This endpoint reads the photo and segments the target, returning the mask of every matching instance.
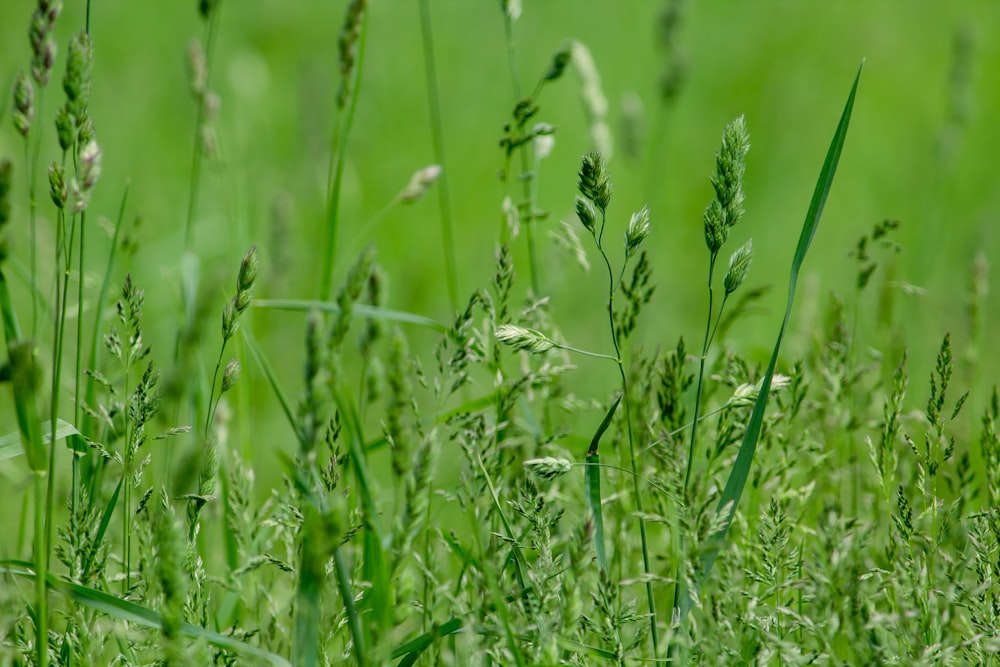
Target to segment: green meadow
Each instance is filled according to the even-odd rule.
[[[547,0],[224,1],[129,3],[6,0],[0,17],[0,437],[0,665],[281,665],[1000,664],[1000,413],[992,339],[1000,194],[996,173],[1000,14],[988,2],[839,3]]]

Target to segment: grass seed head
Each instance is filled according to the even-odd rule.
[[[221,393],[225,393],[231,389],[237,382],[241,371],[241,365],[237,359],[232,359],[224,369],[221,388]]]
[[[32,49],[32,59],[31,66],[32,76],[37,84],[43,87],[48,83],[57,53],[57,46],[52,37],[55,22],[62,10],[62,2],[49,0],[39,0],[38,6],[32,16],[29,31],[29,39]]]
[[[66,94],[69,111],[76,117],[80,117],[87,106],[89,102],[91,88],[93,56],[93,46],[89,36],[85,31],[81,31],[69,44],[65,74],[63,80],[63,89]]]
[[[578,189],[581,194],[592,202],[598,210],[605,213],[613,193],[613,186],[610,181],[610,177],[606,169],[604,159],[598,151],[593,151],[583,155],[579,176]]]
[[[562,476],[570,472],[572,466],[571,462],[563,458],[553,457],[545,457],[543,458],[531,459],[524,462],[525,468],[532,474],[542,480],[552,480]]]
[[[724,280],[725,292],[727,296],[735,292],[747,277],[753,256],[753,252],[752,239],[750,239],[733,253],[730,259],[729,267]]]
[[[342,79],[338,95],[337,106],[341,109],[345,107],[352,94],[354,72],[356,63],[358,43],[360,39],[362,25],[368,4],[367,0],[353,0],[348,6],[338,45],[339,51],[339,67]]]
[[[49,188],[51,200],[58,209],[63,210],[68,200],[68,190],[62,165],[57,162],[52,162],[48,170],[49,180]]]
[[[595,228],[597,212],[594,206],[589,200],[577,195],[576,198],[576,212],[578,217],[585,228],[592,234],[595,232]]]
[[[15,82],[14,95],[14,104],[13,121],[16,129],[23,137],[27,137],[35,115],[34,102],[34,86],[31,79],[22,71]]]
[[[554,347],[555,343],[540,332],[535,330],[510,324],[504,324],[499,326],[495,333],[496,338],[502,343],[521,351],[526,351],[533,354],[544,352]]]
[[[624,239],[626,258],[634,256],[650,233],[651,229],[650,224],[650,214],[648,204],[631,216]]]
[[[563,74],[573,55],[573,48],[572,44],[567,44],[555,53],[548,69],[542,78],[546,81],[553,81],[559,79]]]
[[[438,179],[443,169],[440,165],[430,165],[414,173],[409,182],[400,195],[400,201],[407,203],[416,201],[423,197],[430,188]]]

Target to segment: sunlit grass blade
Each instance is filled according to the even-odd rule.
[[[113,493],[109,500],[102,515],[101,521],[95,534],[94,543],[98,545],[102,544],[118,501],[125,477],[120,477]],[[93,550],[88,553],[87,558],[83,564],[82,571],[84,580],[89,576],[91,568],[97,555],[97,550]]]
[[[21,441],[21,432],[13,432],[0,437],[0,461],[20,456],[24,451]],[[58,441],[73,435],[79,435],[79,433],[73,425],[61,419],[57,420],[57,427],[55,436]],[[47,421],[41,427],[41,436],[44,443],[50,442],[51,438],[51,429]]]
[[[357,303],[352,306],[352,313],[355,317],[410,324],[427,328],[443,333],[448,331],[448,327],[443,324],[425,316],[401,311],[397,311],[369,305]],[[341,311],[339,305],[335,302],[315,300],[279,299],[258,299],[253,302],[252,307],[264,309],[308,312],[313,310],[336,313]]]
[[[586,458],[585,477],[587,489],[587,502],[594,519],[594,540],[598,563],[602,571],[608,572],[608,565],[603,517],[601,485],[600,484],[600,464],[598,450],[601,439],[609,427],[622,398],[620,394],[613,403],[593,436]]]
[[[123,621],[162,631],[162,616],[153,610],[88,587],[59,580],[50,574],[47,578],[47,588],[63,595],[77,603]],[[219,634],[198,626],[185,623],[180,626],[181,634],[192,639],[201,639],[214,646],[240,654],[261,659],[276,667],[292,667],[290,663],[283,657],[230,637]],[[32,580],[37,579],[33,563],[14,560],[0,561],[0,573],[6,574]]]
[[[440,625],[436,625],[429,631],[396,647],[391,654],[391,659],[404,658],[397,667],[414,664],[421,654],[439,638],[459,632],[463,626],[462,620],[458,618],[453,618]]]
[[[710,539],[701,561],[698,586],[701,590],[710,575],[720,550],[724,546],[733,514],[738,505],[749,475],[761,429],[781,344],[790,319],[799,272],[819,223],[826,200],[832,185],[835,173],[846,138],[862,68],[863,62],[855,78],[840,120],[824,161],[800,235],[791,268],[787,301],[784,316],[761,387],[740,448],[717,507],[717,514],[727,513],[725,517],[719,516],[721,527]],[[692,606],[691,596],[684,596],[681,601],[682,618],[686,617]]]

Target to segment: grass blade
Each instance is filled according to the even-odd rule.
[[[593,516],[595,529],[594,540],[598,563],[602,571],[609,572],[603,520],[602,497],[600,482],[600,464],[598,450],[600,440],[609,427],[622,398],[620,394],[613,403],[593,436],[586,458],[585,475],[585,480],[587,488],[587,502]]]
[[[251,355],[260,367],[277,398],[288,423],[301,443],[302,438],[292,405],[284,391],[281,387],[274,371],[253,335],[245,323],[240,328]]]
[[[717,507],[717,515],[727,514],[722,520],[720,529],[712,536],[702,557],[698,585],[700,591],[710,575],[719,552],[724,545],[733,514],[738,505],[748,477],[759,438],[770,389],[783,337],[790,319],[799,271],[818,226],[827,197],[831,188],[836,170],[846,138],[863,63],[855,78],[837,128],[824,161],[801,232],[791,267],[787,302],[784,316],[762,384],[738,454]],[[685,596],[681,604],[682,620],[692,608],[690,596]]]
[[[24,453],[20,432],[13,432],[0,437],[0,461],[5,460],[19,456]],[[57,420],[57,427],[55,436],[58,441],[73,435],[79,435],[78,430],[71,424],[61,419]],[[42,439],[43,443],[49,443],[51,439],[51,429],[47,421],[42,426]]]
[[[123,621],[162,631],[162,616],[155,611],[92,588],[59,580],[50,574],[46,579],[47,587],[77,603]],[[291,667],[290,663],[283,657],[235,639],[184,622],[180,628],[181,634],[192,639],[202,639],[214,646],[240,654],[260,658],[277,667]],[[15,560],[0,561],[0,573],[21,577],[30,580],[37,579],[33,563]]]
[[[430,318],[421,315],[363,304],[353,304],[352,309],[353,316],[421,326],[442,333],[448,332],[448,327]],[[290,311],[301,311],[308,312],[314,310],[326,312],[341,312],[338,304],[334,302],[315,300],[281,299],[260,299],[252,301],[255,308]]]

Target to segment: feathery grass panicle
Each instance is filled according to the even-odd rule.
[[[566,459],[558,457],[544,457],[527,460],[523,464],[529,473],[542,480],[551,481],[571,472],[571,462]]]
[[[518,351],[526,351],[533,354],[545,352],[554,347],[555,343],[543,334],[535,330],[510,324],[501,324],[495,332],[495,337],[502,343],[509,346]]]

